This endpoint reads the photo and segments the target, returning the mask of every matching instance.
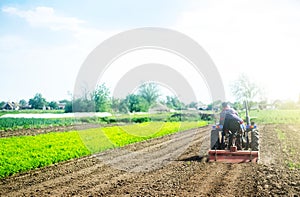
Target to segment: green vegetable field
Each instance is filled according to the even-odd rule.
[[[13,130],[20,129],[37,128],[41,128],[47,126],[66,126],[74,124],[79,122],[79,120],[72,118],[51,118],[47,119],[43,118],[0,118],[0,130]]]
[[[53,164],[59,162],[88,155],[112,148],[120,147],[128,144],[137,142],[193,128],[204,126],[208,123],[199,121],[201,122],[150,122],[125,126],[115,126],[111,127],[90,129],[86,130],[57,133],[42,134],[34,136],[27,136],[4,138],[0,138],[0,177],[8,176],[20,172]]]
[[[254,110],[250,112],[250,116],[252,120],[253,120],[257,123],[264,124],[289,124],[300,123],[300,110],[262,110],[258,111]]]

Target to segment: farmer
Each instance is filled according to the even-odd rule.
[[[222,145],[224,141],[224,136],[229,133],[230,134],[234,134],[234,136],[236,136],[238,131],[240,131],[241,127],[241,125],[243,122],[243,120],[239,117],[237,112],[229,106],[227,102],[223,102],[222,105],[223,110],[222,111],[220,114],[220,125],[223,125],[222,140]],[[239,146],[238,148],[240,148]]]
[[[223,125],[223,129],[225,126],[227,130],[229,128],[227,127],[234,125],[234,123],[239,122],[237,123],[242,124],[243,122],[243,120],[239,117],[237,112],[229,106],[227,102],[223,102],[222,105],[223,110],[222,111],[220,114],[220,124]]]

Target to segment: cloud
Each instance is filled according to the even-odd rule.
[[[45,28],[49,29],[53,31],[67,31],[71,32],[71,36],[76,39],[76,43],[82,44],[86,46],[90,49],[94,48],[94,47],[105,39],[110,37],[118,32],[117,30],[112,31],[93,28],[85,27],[86,21],[79,19],[75,17],[69,17],[60,15],[56,12],[54,8],[50,7],[36,7],[30,10],[21,10],[17,8],[13,7],[3,7],[2,12],[17,16],[23,19],[29,23],[33,27],[38,27]]]
[[[24,19],[31,25],[35,27],[43,27],[48,28],[55,31],[60,30],[78,31],[80,25],[84,23],[85,21],[72,17],[60,16],[56,14],[54,9],[50,7],[37,7],[32,10],[20,10],[14,7],[3,7],[2,11],[9,14],[18,16]]]
[[[48,34],[42,38],[46,42],[42,44],[35,40],[37,36],[28,31],[24,33],[21,28],[16,32],[8,34],[0,35],[0,59],[1,63],[0,67],[5,74],[0,81],[2,83],[9,84],[9,86],[5,86],[3,92],[9,92],[9,94],[0,94],[1,99],[8,100],[18,98],[29,98],[37,92],[45,94],[46,98],[62,98],[66,96],[67,91],[73,90],[74,81],[81,64],[89,53],[99,44],[107,38],[116,33],[116,31],[112,31],[86,27],[86,22],[75,17],[67,17],[59,14],[54,8],[48,7],[38,7],[28,10],[19,9],[14,7],[2,7],[1,12],[18,17],[26,21],[29,26],[35,30],[39,28],[43,28],[49,31],[56,31],[56,34]],[[54,42],[59,36],[61,32],[69,34],[70,38],[66,41]],[[23,86],[28,88],[13,92],[10,90],[17,90],[19,86],[19,81],[22,81]],[[52,79],[55,75],[55,80]]]

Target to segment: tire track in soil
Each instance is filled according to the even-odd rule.
[[[177,148],[181,146],[176,146],[182,139],[193,137],[195,134],[193,132],[197,130],[190,131],[186,134],[183,133],[179,135],[181,137],[177,138],[174,138],[167,142],[161,142],[160,144],[153,144],[153,146],[148,147],[147,146],[146,151],[149,152],[154,155],[154,161],[156,160],[160,160],[166,158],[160,153],[165,151],[161,151],[161,145],[162,143],[165,149],[169,146],[172,146],[172,144],[176,144],[174,147]],[[120,176],[114,178],[111,182],[113,186],[112,187],[108,187],[110,191],[111,190],[117,188],[122,185],[124,188],[124,186],[129,184],[133,181],[136,180],[136,174],[134,173],[126,173],[128,174],[121,173]],[[201,135],[195,137],[193,141],[200,141],[203,139],[204,135],[205,132],[201,132],[204,130],[206,131],[208,129],[197,129]],[[128,155],[126,155],[125,159],[131,162],[127,163],[129,164],[129,168],[126,168],[132,171],[135,171],[136,165],[132,165],[132,160],[128,159]],[[96,189],[94,188],[90,188],[92,189],[85,192],[97,192],[101,193],[101,191],[105,188],[101,187],[97,187]],[[150,162],[148,161],[139,161],[137,162],[143,164],[143,162]],[[155,152],[153,151],[157,151],[157,147],[160,147],[160,148],[159,152]],[[170,155],[167,155],[168,159],[170,159]],[[139,157],[138,158],[142,159],[145,157]],[[133,163],[137,163],[134,160]],[[142,151],[145,150],[143,147]]]
[[[144,178],[145,172],[139,172],[141,173],[133,172],[135,173],[130,172],[128,173],[120,173],[120,175],[116,177],[115,177],[110,181],[110,185],[105,184],[104,186],[102,185],[99,187],[94,188],[92,187],[88,190],[83,191],[83,193],[80,192],[79,195],[93,194],[110,195],[114,196],[114,194],[117,196],[121,189],[123,194],[128,194],[130,190],[130,189],[127,188],[131,186],[138,180],[140,181],[143,176]],[[200,128],[202,129],[198,129],[197,128],[198,132],[193,141],[192,144],[194,144],[197,142],[202,142],[204,138],[207,134],[207,128]],[[184,138],[188,138],[192,135],[194,135],[193,130],[193,132],[189,131],[187,136],[186,134],[182,136],[178,139],[177,139],[172,142],[177,144],[180,139]],[[159,176],[160,172],[160,170],[156,171],[153,171],[149,172],[156,175],[154,176]],[[158,144],[154,144],[152,148],[155,150]],[[161,154],[159,154],[155,156],[161,159],[162,158]],[[139,186],[135,184],[134,188],[139,188]],[[171,172],[170,170],[169,174],[173,174],[172,170]],[[145,181],[149,181],[147,177]],[[169,173],[163,172],[164,174],[168,174]],[[106,190],[106,192],[103,191]]]
[[[118,169],[124,170],[132,172],[149,171],[157,169],[171,161],[175,159],[187,149],[193,141],[197,140],[196,136],[196,132],[201,134],[198,138],[203,139],[206,133],[202,132],[208,129],[194,129],[187,132],[179,132],[174,135],[167,141],[163,141],[160,143],[151,144],[150,146],[141,148],[142,149],[132,152],[128,151],[124,148],[123,148],[110,152],[101,153],[95,156],[108,165],[110,165]]]

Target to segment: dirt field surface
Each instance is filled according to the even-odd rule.
[[[261,143],[260,160],[258,164],[251,163],[235,164],[209,163],[199,157],[207,151],[210,131],[210,127],[206,127],[182,132],[177,134],[130,145],[119,149],[111,150],[95,155],[62,163],[48,167],[20,174],[0,180],[0,196],[300,196],[300,170],[292,167],[300,162],[300,125],[265,125],[259,127]]]

